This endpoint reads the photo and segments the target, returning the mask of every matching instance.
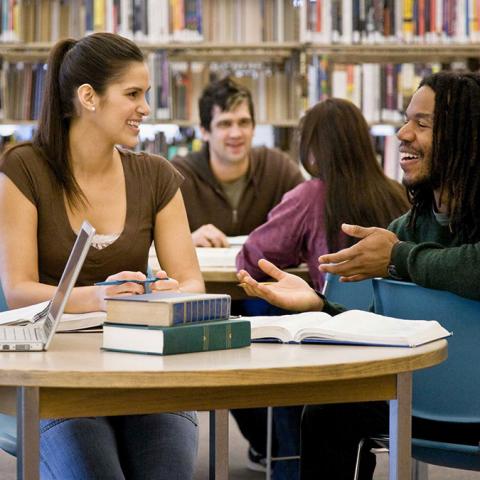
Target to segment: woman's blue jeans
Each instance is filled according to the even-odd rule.
[[[40,430],[41,480],[140,480],[187,480],[193,478],[194,468],[198,445],[198,420],[195,412],[180,412],[142,415],[41,420]]]

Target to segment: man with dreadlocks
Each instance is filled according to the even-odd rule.
[[[412,207],[409,212],[392,223],[388,230],[345,225],[344,230],[347,234],[363,239],[351,248],[319,258],[321,271],[342,275],[345,281],[354,281],[377,276],[387,276],[387,272],[395,278],[410,280],[425,287],[450,291],[465,297],[480,299],[480,177],[480,75],[472,73],[440,72],[424,78],[407,108],[405,123],[397,135],[400,140],[400,164],[404,173],[403,181],[410,195]]]
[[[345,281],[356,281],[377,276],[410,280],[425,287],[450,291],[465,297],[480,299],[480,161],[480,74],[460,72],[440,72],[425,78],[412,98],[406,112],[405,122],[397,134],[400,141],[400,164],[404,173],[403,182],[409,192],[412,208],[408,213],[395,220],[388,229],[343,225],[344,232],[361,240],[352,247],[319,258],[320,270],[341,275]],[[307,406],[302,417],[301,479],[351,479],[354,475],[357,449],[360,439],[388,430],[388,404],[384,401],[366,403]],[[271,263],[261,259],[259,266],[279,282],[269,286],[260,285],[244,271],[239,273],[239,280],[247,284],[247,293],[261,297],[280,307],[296,310],[323,310],[334,315],[338,310],[317,294],[303,281],[278,269]],[[478,444],[479,424],[451,425],[414,418],[411,424],[415,438],[434,438],[455,443]],[[375,456],[367,446],[362,449],[359,480],[371,480],[375,467]]]

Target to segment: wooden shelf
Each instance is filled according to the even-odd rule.
[[[160,125],[164,124],[173,125],[177,125],[180,127],[194,127],[200,124],[199,122],[189,121],[191,120],[173,119],[168,119],[164,120],[158,119],[153,120],[148,120],[143,122],[143,124],[150,125]],[[269,125],[275,127],[285,127],[289,128],[298,126],[298,119],[286,119],[284,120],[279,120],[268,122],[257,122],[257,125]],[[0,119],[0,125],[29,125],[33,126],[36,125],[37,121],[33,120]]]
[[[0,119],[0,125],[23,125],[32,126],[36,125],[37,121],[33,120],[23,120],[5,119]]]
[[[304,51],[308,54],[325,54],[340,62],[372,62],[383,63],[387,62],[442,61],[448,62],[473,57],[480,57],[480,43],[444,44],[397,44],[399,43],[345,45],[341,44],[319,44],[292,42],[279,43],[275,42],[270,42],[246,44],[230,43],[221,44],[208,42],[188,43],[175,43],[137,43],[144,52],[152,52],[158,50],[164,50],[168,51],[172,60],[199,61],[205,62],[212,61],[219,61],[223,62],[249,60],[280,62],[292,56],[295,52]],[[0,54],[7,60],[45,60],[54,43],[0,43]]]
[[[137,42],[138,46],[145,52],[152,52],[158,50],[167,50],[173,59],[199,61],[233,61],[249,59],[274,61],[283,61],[292,56],[293,51],[301,48],[301,44],[297,42],[268,42],[251,44],[231,43],[222,44],[205,42],[191,43],[147,43]],[[54,43],[42,43],[0,43],[0,54],[7,60],[33,61],[46,59]]]
[[[355,45],[347,45],[335,44],[325,45],[305,44],[305,50],[307,54],[324,54],[330,56],[334,61],[341,62],[363,63],[367,62],[382,63],[401,63],[417,61],[425,62],[440,61],[449,62],[474,57],[480,57],[480,43],[450,44],[387,44]]]

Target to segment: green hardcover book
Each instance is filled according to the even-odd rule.
[[[106,322],[103,328],[103,349],[107,350],[125,352],[164,355],[227,349],[249,346],[251,337],[250,322],[246,320],[220,320],[166,327],[119,324]]]

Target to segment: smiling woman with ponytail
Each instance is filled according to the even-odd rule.
[[[162,157],[129,151],[138,143],[140,124],[150,111],[146,98],[150,86],[148,69],[141,51],[133,42],[115,34],[97,33],[78,40],[61,40],[53,48],[49,57],[46,82],[38,129],[33,141],[16,145],[3,154],[0,169],[0,276],[7,301],[11,309],[51,299],[82,222],[87,219],[95,228],[97,233],[66,307],[68,313],[104,310],[106,296],[145,293],[140,283],[128,282],[106,286],[94,286],[102,280],[145,279],[150,245],[154,242],[158,258],[164,270],[156,274],[164,280],[152,284],[152,290],[203,292],[204,287],[192,244],[182,197],[179,188],[184,178]],[[192,478],[197,447],[197,420],[194,412],[126,416],[41,420],[41,480],[60,479],[95,480]]]

